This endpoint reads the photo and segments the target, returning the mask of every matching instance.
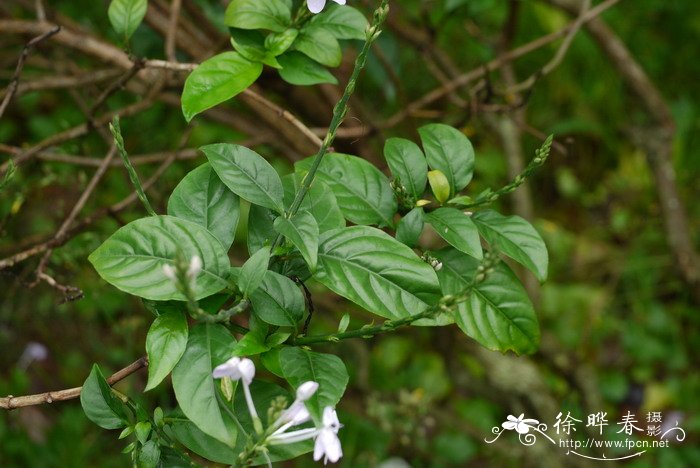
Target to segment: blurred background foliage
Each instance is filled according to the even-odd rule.
[[[523,109],[529,126],[540,134],[554,133],[561,146],[529,184],[535,223],[550,248],[550,279],[540,287],[530,284],[543,334],[540,352],[520,358],[485,351],[466,339],[456,328],[404,330],[371,340],[354,340],[320,348],[341,355],[351,374],[351,384],[340,406],[345,466],[563,466],[580,462],[541,442],[529,448],[506,436],[491,446],[483,442],[508,414],[522,413],[552,425],[559,410],[579,417],[606,410],[612,424],[630,409],[641,421],[647,411],[661,411],[666,418],[677,418],[688,435],[684,442],[665,449],[651,449],[629,466],[700,466],[700,376],[697,350],[700,345],[700,313],[668,247],[655,182],[643,150],[631,138],[632,127],[647,123],[648,116],[595,42],[582,29],[559,68],[536,83]],[[144,338],[153,316],[138,301],[103,283],[85,259],[118,226],[144,214],[135,204],[128,210],[102,218],[53,253],[48,272],[85,292],[83,299],[63,303],[63,296],[45,283],[28,289],[37,260],[31,259],[0,273],[0,395],[19,395],[81,385],[94,361],[110,373],[144,355]],[[373,127],[441,83],[421,58],[444,52],[463,73],[499,55],[499,41],[512,4],[504,0],[402,0],[395,3],[389,28],[382,37],[359,84],[348,125]],[[687,204],[695,246],[700,245],[698,140],[700,133],[700,64],[696,40],[700,33],[700,10],[694,1],[625,0],[603,15],[663,93],[678,125],[672,153],[681,197]],[[98,429],[85,418],[77,400],[0,413],[0,467],[124,466],[128,461],[115,434]],[[38,242],[57,230],[89,180],[94,168],[37,160],[21,167],[0,195],[0,259]],[[382,140],[391,136],[415,137],[416,127],[435,120],[458,126],[472,139],[477,153],[475,179],[469,190],[474,195],[488,187],[499,187],[509,180],[503,142],[495,128],[504,114],[472,111],[444,99],[395,126],[338,142],[336,149],[360,155],[381,164]],[[215,120],[199,117],[189,129],[177,107],[159,102],[121,122],[132,155],[177,150],[186,134],[188,149],[219,141],[244,141],[251,136]],[[72,94],[60,89],[18,95],[0,122],[0,143],[24,148],[86,120]],[[294,89],[266,72],[259,83],[266,95],[297,114],[312,127],[328,125],[333,87]],[[513,45],[519,45],[562,28],[571,18],[544,1],[522,0]],[[121,46],[108,24],[105,1],[45,2],[48,7],[105,40]],[[333,332],[343,312],[353,311],[352,328],[370,320],[350,305],[316,293],[313,332]],[[90,69],[104,67],[92,59],[56,47],[42,46],[27,66],[22,80],[43,74],[52,60]],[[117,202],[132,192],[125,171],[116,167],[103,181],[82,212],[88,213]],[[203,157],[174,163],[149,191],[152,203],[163,213],[169,192]],[[176,401],[164,385],[144,396],[145,372],[122,381],[116,388],[149,405],[173,408]],[[0,88],[8,82],[26,37],[0,32]],[[130,53],[151,58],[162,58],[163,36],[144,23],[132,38]],[[96,131],[51,149],[59,154],[104,155],[105,143]],[[514,73],[523,80],[549,60],[558,45],[557,41],[514,62]],[[255,147],[283,172],[290,171],[298,150],[282,151],[268,140]],[[0,18],[32,19],[31,2],[9,0],[0,11]],[[226,1],[192,0],[219,25]],[[116,110],[141,99],[125,90],[111,97],[106,106]],[[231,255],[235,263],[245,259],[245,215]],[[344,82],[358,46],[350,43],[337,76]],[[528,159],[541,140],[525,132],[520,143]],[[32,342],[46,347],[46,359],[31,361],[27,358]],[[256,118],[236,99],[223,107],[248,119]],[[428,35],[430,47],[422,50],[405,35]],[[515,212],[512,195],[499,201],[501,212]],[[88,100],[100,94],[100,85],[79,90]],[[139,165],[141,177],[147,179],[158,165]],[[309,456],[288,466],[310,464]],[[371,2],[355,2],[367,12]],[[576,436],[587,436],[582,425]]]

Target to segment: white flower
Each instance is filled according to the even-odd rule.
[[[322,420],[323,427],[320,429],[315,441],[313,459],[318,462],[323,456],[325,465],[329,460],[333,463],[337,462],[343,455],[340,441],[337,434],[341,426],[337,417],[336,411],[331,407],[325,407]]]
[[[213,370],[213,378],[220,378],[227,377],[233,380],[241,380],[246,386],[251,384],[255,374],[255,367],[253,362],[247,358],[233,357]]]
[[[508,415],[507,418],[508,421],[502,423],[502,427],[507,430],[511,430],[515,429],[519,434],[527,434],[531,426],[536,426],[540,421],[533,419],[524,419],[524,413],[517,418],[512,415]]]
[[[307,5],[310,11],[315,14],[320,13],[324,8],[326,4],[326,0],[307,0]],[[336,4],[344,5],[346,4],[346,0],[333,0]]]
[[[319,384],[313,381],[307,381],[298,387],[295,401],[286,409],[282,413],[272,426],[275,428],[279,427],[273,434],[279,435],[286,431],[288,428],[302,424],[310,420],[310,414],[304,403],[306,401],[311,398],[318,388]]]
[[[197,277],[202,270],[202,266],[203,266],[201,258],[195,254],[191,259],[187,273],[188,278],[192,279]]]
[[[312,381],[307,381],[299,386],[296,392],[296,399],[299,401],[306,401],[312,397],[319,388],[319,383]]]
[[[177,281],[176,271],[174,267],[173,266],[168,264],[164,264],[162,268],[165,276],[172,281],[175,282]]]

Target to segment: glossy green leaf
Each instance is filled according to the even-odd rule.
[[[422,208],[414,208],[399,221],[396,233],[396,239],[406,245],[413,248],[417,245],[424,226],[424,216]]]
[[[316,178],[312,183],[298,210],[310,212],[316,220],[321,233],[332,229],[345,227],[345,220],[337,202],[335,195],[328,185]],[[282,179],[285,193],[284,198],[286,206],[290,206],[296,193],[299,189],[302,179],[299,173],[285,175]]]
[[[219,241],[203,227],[192,222],[170,216],[152,216],[134,221],[121,228],[109,238],[89,256],[89,260],[103,279],[114,286],[128,293],[147,299],[159,301],[176,300],[186,300],[173,283],[163,272],[163,264],[173,265],[178,253],[189,259],[195,255],[199,256],[203,263],[202,271],[196,279],[196,284],[193,291],[196,298],[200,299],[220,291],[226,287],[229,267],[229,261],[226,252]]]
[[[265,342],[269,331],[268,325],[259,320],[254,314],[250,318],[248,326],[249,330],[237,343],[234,352],[234,356],[251,356],[263,353],[267,351],[272,347]]]
[[[319,251],[319,263],[315,278],[331,290],[370,311],[386,318],[399,318],[422,312],[438,298],[439,286],[435,272],[430,266],[418,258],[411,249],[380,230],[362,225],[325,232],[321,237]]]
[[[278,56],[284,53],[292,44],[298,36],[300,30],[293,28],[289,28],[284,31],[279,33],[272,33],[267,36],[265,40],[265,47],[273,56]]]
[[[225,13],[225,24],[229,26],[244,29],[265,29],[278,32],[283,32],[291,23],[291,11],[284,1],[280,0],[232,0],[228,6]]]
[[[393,217],[397,210],[397,203],[387,177],[383,174],[373,165],[367,161],[358,157],[339,153],[330,153],[324,157],[315,176],[329,186],[335,195],[339,206],[346,219],[356,224],[376,224],[382,226],[393,226]],[[295,167],[297,171],[308,171],[312,163],[312,158],[308,158],[296,163]]]
[[[156,468],[160,460],[161,452],[160,446],[158,444],[155,440],[150,440],[145,443],[141,449],[139,456],[139,467],[144,468]]]
[[[147,0],[112,0],[108,9],[108,16],[111,24],[115,31],[126,40],[130,38],[143,20],[147,11]]]
[[[150,328],[146,338],[146,349],[149,363],[148,368],[148,382],[145,391],[155,388],[172,370],[185,352],[188,338],[188,326],[186,317],[182,312],[174,311],[159,315],[154,321]]]
[[[230,465],[233,460],[237,459],[239,451],[200,430],[195,424],[184,417],[177,414],[173,414],[168,418],[172,421],[169,426],[179,442],[193,452],[207,460],[223,464]],[[241,437],[237,437],[237,444],[246,439],[242,434]]]
[[[262,156],[243,146],[232,144],[213,144],[199,148],[206,156],[222,182],[233,192],[252,203],[276,210],[280,213],[284,212],[283,197],[283,189],[280,177],[275,170]]]
[[[492,210],[486,210],[475,213],[472,218],[482,236],[499,252],[508,256],[532,271],[540,281],[545,281],[547,277],[548,263],[548,255],[546,246],[541,236],[529,222],[519,216],[504,216]]]
[[[426,214],[425,219],[444,240],[459,250],[478,259],[483,258],[483,253],[478,230],[470,216],[454,208],[440,208]]]
[[[305,300],[298,286],[290,279],[277,273],[268,270],[258,288],[249,296],[254,314],[263,321],[272,325],[283,326],[296,326],[303,316],[305,309]]]
[[[211,232],[221,243],[226,251],[230,248],[234,239],[240,213],[240,202],[239,197],[227,188],[213,170],[210,164],[205,163],[186,175],[174,190],[169,199],[167,208],[168,214],[183,219],[199,224]]]
[[[248,232],[247,243],[249,254],[253,254],[266,245],[271,245],[274,241],[278,234],[274,229],[273,223],[277,216],[274,212],[266,208],[256,205],[251,205],[248,217]]]
[[[270,258],[270,247],[263,247],[254,253],[244,264],[241,268],[238,279],[238,287],[243,292],[246,297],[250,297],[260,285],[265,277],[267,271]]]
[[[95,364],[83,385],[80,395],[81,406],[86,415],[92,422],[105,429],[117,429],[125,427],[128,423],[128,419],[123,404],[113,393],[98,366]]]
[[[335,407],[344,393],[349,379],[346,368],[341,359],[334,355],[318,353],[296,347],[285,347],[280,352],[280,361],[284,378],[295,388],[308,381],[315,381],[319,383],[319,387],[316,393],[305,403],[308,410],[316,420],[319,420],[325,406]]]
[[[487,348],[504,352],[510,349],[519,354],[535,352],[539,345],[540,333],[537,319],[531,302],[520,282],[512,271],[503,263],[499,263],[485,281],[476,286],[467,302],[458,305],[455,321],[465,333]],[[478,261],[452,248],[447,248],[432,254],[444,264],[438,273],[443,294],[456,294],[463,290],[473,277],[479,265]]]
[[[442,124],[429,124],[418,129],[422,141],[423,147],[429,166],[433,169],[439,169],[447,178],[451,187],[451,196],[466,187],[472,178],[475,158],[472,144],[464,134],[455,128]]]
[[[204,61],[189,75],[185,83],[182,95],[182,109],[185,119],[189,122],[194,116],[231,98],[243,91],[256,81],[262,71],[262,63],[249,60],[237,52],[223,52]]]
[[[279,217],[275,220],[274,225],[275,230],[286,237],[300,252],[307,263],[311,272],[315,271],[317,263],[319,235],[319,228],[315,219],[310,212],[300,211],[291,218]]]
[[[313,16],[306,27],[308,29],[320,28],[330,33],[337,39],[351,39],[364,40],[366,37],[366,30],[369,25],[367,20],[361,12],[354,8],[347,6],[333,6],[327,8],[321,13]]]
[[[436,200],[442,205],[450,198],[450,183],[449,181],[442,171],[436,169],[428,172],[428,178],[431,189]]]
[[[424,192],[428,174],[427,161],[420,148],[414,143],[408,140],[400,138],[390,138],[385,142],[384,151],[384,156],[394,177],[399,179],[401,183],[415,199],[420,198]]]
[[[280,77],[287,82],[294,85],[304,86],[325,83],[337,84],[338,80],[323,66],[300,52],[296,51],[289,51],[284,54],[279,56],[277,59],[282,68],[279,71]]]
[[[305,29],[301,31],[291,48],[303,53],[313,60],[329,67],[335,67],[339,66],[342,60],[342,52],[338,40],[329,32],[323,29],[317,28]]]
[[[152,428],[150,422],[144,421],[139,421],[135,426],[135,433],[137,439],[142,445],[146,443],[151,432]],[[150,361],[149,364],[150,366]]]
[[[185,415],[203,432],[230,446],[234,446],[237,433],[226,420],[229,416],[220,408],[216,393],[218,389],[218,382],[213,379],[212,374],[213,368],[231,358],[235,345],[235,341],[231,334],[223,325],[215,324],[199,324],[192,328],[189,335],[186,351],[172,372],[172,379],[174,392],[180,407]]]
[[[265,46],[265,36],[260,30],[250,30],[235,28],[229,28],[231,39],[231,43],[235,50],[241,54],[245,58],[254,62],[261,62],[275,68],[281,68],[275,57]]]

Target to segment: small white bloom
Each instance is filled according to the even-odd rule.
[[[307,381],[300,385],[297,390],[296,395],[296,399],[301,402],[306,401],[312,397],[319,388],[319,383],[312,381]]]
[[[164,264],[162,268],[165,276],[172,281],[177,281],[176,271],[174,267],[173,266],[168,264]]]
[[[307,0],[307,5],[310,11],[315,14],[320,13],[324,9],[326,4],[326,0]],[[346,0],[332,0],[336,3],[342,5],[346,5]]]
[[[337,434],[341,426],[337,417],[336,411],[331,407],[325,407],[322,420],[323,427],[320,429],[315,441],[313,459],[318,462],[323,456],[325,465],[329,460],[333,463],[337,462],[343,455],[340,441]]]
[[[436,272],[441,270],[443,266],[442,262],[440,262],[438,261],[434,267],[434,269]]]
[[[187,273],[188,278],[196,278],[202,270],[202,266],[203,266],[201,258],[196,255],[191,259]]]
[[[536,426],[540,421],[533,419],[524,419],[524,413],[517,418],[512,415],[507,415],[507,421],[502,423],[502,427],[507,430],[511,430],[515,429],[519,434],[527,434],[532,426]]]
[[[213,377],[216,378],[228,377],[232,380],[241,380],[246,385],[250,385],[255,375],[255,367],[253,362],[247,358],[233,357],[213,370]]]

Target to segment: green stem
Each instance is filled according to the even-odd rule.
[[[372,44],[379,37],[380,27],[388,14],[388,0],[383,0],[374,13],[372,24],[367,30],[365,43],[355,62],[353,71],[341,98],[335,106],[332,119],[327,133],[313,161],[308,173],[304,178],[300,187],[290,207],[285,214],[285,218],[290,218],[296,214],[314,179],[323,158],[335,139],[337,131],[348,111],[348,102],[355,89],[359,75],[366,63],[367,57]],[[282,243],[283,235],[278,235],[270,250],[273,251]]]
[[[115,144],[122,160],[128,172],[131,182],[134,187],[138,197],[144,206],[149,215],[156,216],[156,213],[153,209],[143,189],[135,169],[128,158],[128,154],[125,148],[124,142],[120,127],[119,117],[115,116],[109,127],[114,138]]]

